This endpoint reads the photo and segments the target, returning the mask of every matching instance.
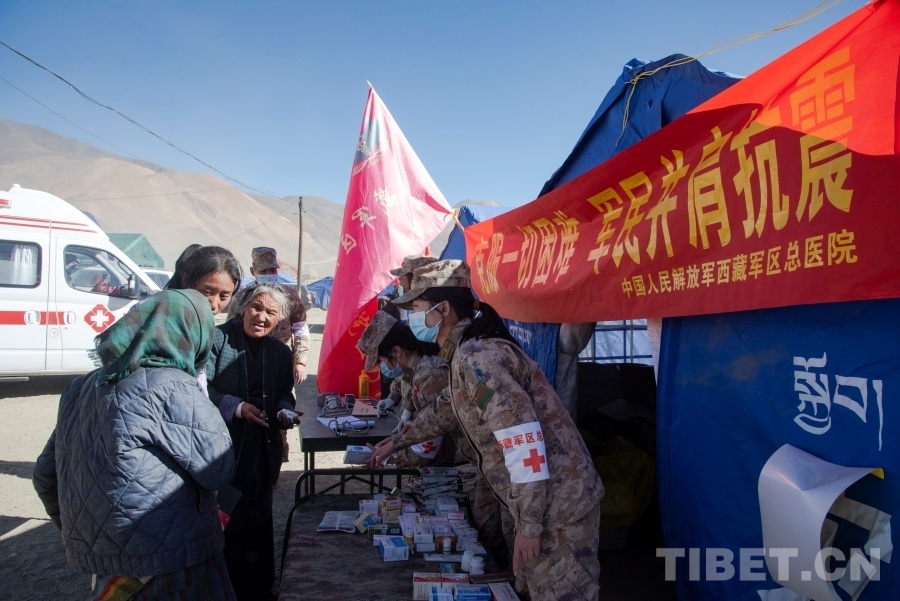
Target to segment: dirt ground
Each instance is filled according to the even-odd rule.
[[[90,576],[76,572],[68,567],[59,531],[48,519],[31,483],[34,462],[42,450],[56,423],[59,395],[72,377],[43,377],[20,383],[0,382],[0,512],[0,601],[83,600],[89,594]],[[281,543],[286,516],[293,503],[294,483],[302,470],[302,458],[297,430],[288,432],[290,447],[290,461],[283,466],[280,479],[275,491],[274,510],[276,562],[280,561]],[[298,395],[316,395],[315,376],[321,342],[325,311],[314,309],[309,312],[312,346],[308,368],[309,378],[297,388]],[[342,453],[316,453],[316,467],[336,467],[342,464]]]

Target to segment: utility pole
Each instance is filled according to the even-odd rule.
[[[297,281],[297,289],[298,295],[301,291],[302,279],[302,257],[303,235],[303,197],[298,195],[298,203],[299,211],[298,215],[299,227],[298,254]]]

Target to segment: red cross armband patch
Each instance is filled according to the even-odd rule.
[[[442,436],[438,436],[437,438],[419,444],[415,444],[410,447],[415,454],[426,459],[433,459],[437,454],[442,442]]]
[[[514,483],[525,483],[546,480],[550,477],[547,462],[545,444],[540,422],[531,422],[496,431],[493,433],[503,451],[505,464],[510,474],[510,480]]]

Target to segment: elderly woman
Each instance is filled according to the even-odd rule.
[[[300,420],[294,410],[292,360],[291,349],[269,334],[289,313],[289,300],[278,288],[264,284],[256,284],[247,289],[231,312],[233,318],[216,328],[212,352],[206,367],[210,399],[217,405],[232,437],[238,465],[231,485],[242,493],[225,530],[225,557],[230,578],[238,599],[255,601],[271,598],[275,574],[273,520],[273,491],[282,463],[282,441],[279,428],[291,429]]]
[[[91,599],[127,598],[135,601],[166,598],[193,599],[234,599],[222,552],[224,543],[214,492],[232,479],[234,464],[233,445],[218,411],[197,385],[197,370],[205,365],[212,345],[214,317],[204,296],[194,290],[162,291],[134,308],[97,338],[94,355],[101,368],[71,381],[60,398],[57,426],[34,467],[33,483],[52,521],[61,529],[69,565],[94,574]]]

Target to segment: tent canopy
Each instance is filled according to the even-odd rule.
[[[141,266],[148,267],[165,268],[165,262],[144,234],[134,233],[109,233],[108,236],[111,242],[124,252],[131,259]]]

